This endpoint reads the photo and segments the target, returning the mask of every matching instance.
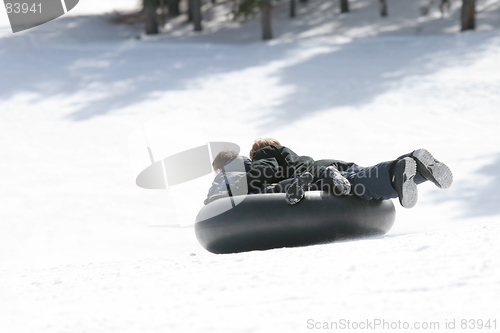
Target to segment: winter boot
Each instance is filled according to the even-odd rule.
[[[413,152],[412,155],[417,164],[417,170],[424,178],[433,182],[438,188],[446,189],[450,187],[453,181],[453,176],[450,168],[443,163],[437,160],[425,149],[418,149]]]
[[[393,169],[393,186],[398,194],[399,200],[401,205],[406,208],[412,208],[417,203],[418,197],[417,184],[413,181],[417,171],[417,164],[415,160],[409,157],[406,157],[396,162]]]

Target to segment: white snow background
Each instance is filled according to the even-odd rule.
[[[419,16],[419,7],[428,1],[389,0],[389,18],[379,18],[376,0],[350,0],[352,13],[338,14],[338,1],[309,0],[307,5],[300,4],[296,20],[287,19],[287,2],[274,10],[274,40],[261,42],[258,19],[238,23],[225,20],[226,7],[206,5],[205,31],[197,35],[179,19],[170,21],[162,34],[152,37],[142,35],[142,25],[112,25],[106,12],[133,9],[138,2],[83,0],[65,17],[21,33],[11,34],[5,10],[0,12],[0,332],[310,332],[312,323],[375,320],[415,323],[439,322],[439,331],[449,331],[445,325],[456,320],[456,330],[461,330],[461,320],[496,320],[496,327],[479,331],[500,332],[500,194],[500,0],[478,0],[477,31],[459,33],[459,1],[453,1],[452,12],[442,20],[435,4],[429,16]],[[179,227],[171,195],[166,191],[144,190],[135,186],[136,166],[130,162],[129,137],[138,125],[155,117],[185,109],[197,108],[206,140],[224,140],[238,143],[246,155],[255,137],[274,137],[300,154],[321,158],[336,158],[371,166],[424,146],[453,169],[455,182],[449,190],[439,190],[429,182],[419,186],[419,203],[411,210],[402,209],[396,199],[397,218],[393,229],[385,236],[323,245],[225,255],[210,254],[197,243],[192,226]],[[199,134],[187,125],[172,124],[164,130],[177,138],[172,145]],[[204,196],[210,185],[210,179],[192,195]],[[364,331],[390,331],[381,327]]]

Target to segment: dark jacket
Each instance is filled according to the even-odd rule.
[[[346,170],[354,164],[332,159],[319,160],[317,161],[308,156],[299,156],[290,149],[286,147],[278,145],[271,145],[262,148],[254,152],[250,169],[247,174],[248,193],[259,193],[267,185],[291,178],[295,178],[304,172],[309,172],[313,174],[315,180],[319,179],[327,166],[333,165],[340,171]],[[241,178],[239,182],[244,181]]]
[[[244,156],[235,156],[226,163],[219,174],[215,178],[213,182],[211,187],[208,192],[207,198],[204,203],[206,204],[210,202],[219,197],[224,196],[241,194],[243,193],[231,193],[231,189],[235,189],[227,185],[232,185],[239,180],[245,177],[250,168],[251,160]],[[244,187],[245,195],[246,193],[246,183]]]

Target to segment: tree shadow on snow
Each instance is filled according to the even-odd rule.
[[[138,30],[130,27],[111,25],[106,17],[88,16],[68,16],[49,22],[22,35],[14,35],[0,39],[0,70],[2,74],[0,94],[0,99],[7,100],[19,94],[27,94],[33,103],[53,97],[68,97],[73,111],[66,118],[71,120],[80,121],[107,114],[128,106],[143,102],[167,91],[181,91],[190,89],[190,83],[202,77],[243,70],[250,67],[259,66],[273,60],[282,58],[289,48],[285,46],[270,47],[260,42],[253,44],[240,44],[236,47],[220,45],[216,47],[207,43],[188,43],[162,40],[162,37],[137,40]],[[75,102],[70,101],[76,95]]]
[[[192,82],[211,76],[238,72],[250,68],[267,66],[274,61],[281,62],[285,59],[289,62],[269,72],[268,77],[277,80],[277,86],[291,87],[291,92],[279,98],[259,121],[262,131],[279,128],[298,121],[315,113],[342,106],[356,107],[369,103],[379,95],[399,85],[406,78],[416,75],[426,75],[456,64],[454,58],[457,52],[461,54],[459,61],[474,62],[474,55],[490,44],[490,40],[498,36],[493,33],[480,33],[473,35],[378,37],[354,39],[347,42],[323,39],[280,43],[219,44],[187,43],[160,40],[139,41],[134,38],[134,30],[120,26],[111,26],[106,20],[93,16],[68,16],[40,26],[50,32],[35,38],[14,35],[0,40],[4,47],[16,46],[0,54],[0,68],[4,78],[9,78],[0,91],[0,99],[8,99],[19,93],[34,93],[33,100],[64,96],[70,97],[84,93],[71,104],[73,112],[67,116],[69,120],[80,121],[107,114],[148,99],[154,99],[157,94],[191,89]],[[302,58],[298,57],[302,51],[313,47],[324,48],[321,52]],[[66,43],[52,46],[51,40]],[[38,45],[30,52],[33,42]]]
[[[397,89],[404,81],[415,77],[429,75],[453,66],[466,66],[473,63],[479,54],[499,37],[494,33],[478,33],[474,35],[413,36],[399,37],[379,37],[356,39],[348,43],[339,45],[337,50],[317,55],[303,62],[284,68],[277,74],[281,85],[293,87],[293,93],[290,93],[274,111],[261,119],[264,124],[264,131],[292,123],[318,112],[323,112],[329,109],[343,107],[360,107],[370,103],[377,97],[388,91]]]
[[[497,153],[493,163],[482,167],[473,174],[466,180],[456,180],[450,189],[454,189],[446,199],[436,199],[436,203],[448,201],[459,201],[463,212],[460,217],[467,218],[493,216],[500,215],[500,195],[499,191],[500,187],[500,153]]]

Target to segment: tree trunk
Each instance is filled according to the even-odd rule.
[[[201,0],[192,0],[193,8],[192,12],[194,27],[194,31],[202,31],[202,27],[201,22],[202,18],[201,11]]]
[[[292,18],[296,16],[296,0],[290,0],[290,17]]]
[[[306,3],[309,1],[307,0],[300,0],[301,3]]]
[[[261,3],[261,16],[262,32],[262,36],[263,40],[273,39],[272,38],[271,16],[272,7],[271,0],[262,0]]]
[[[193,22],[193,0],[188,0],[188,22]]]
[[[159,21],[159,26],[164,27],[166,23],[167,19],[167,9],[166,0],[159,0],[159,6],[161,13],[161,14],[158,21]]]
[[[169,16],[171,17],[175,17],[179,15],[180,15],[179,2],[181,1],[177,0],[167,0],[168,6]]]
[[[350,12],[349,11],[349,7],[348,0],[340,0],[341,12],[342,13]]]
[[[155,3],[151,1],[145,1],[144,4],[144,8],[143,8],[145,16],[145,30],[146,34],[158,34],[158,19],[156,11],[157,8]]]
[[[388,12],[386,0],[380,0],[380,8],[381,16],[384,17],[388,16]]]
[[[462,2],[461,17],[461,31],[470,30],[476,29],[475,28],[475,0],[463,0]]]

